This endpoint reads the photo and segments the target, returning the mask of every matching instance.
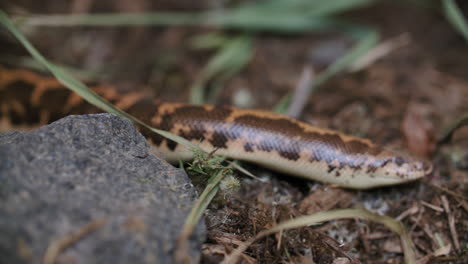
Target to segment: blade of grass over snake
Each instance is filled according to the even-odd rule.
[[[107,112],[116,114],[129,119],[135,123],[178,143],[183,145],[191,149],[195,149],[202,152],[205,152],[197,146],[186,139],[163,130],[154,128],[114,106],[106,100],[88,88],[83,84],[57,66],[50,62],[36,50],[26,38],[15,27],[4,12],[0,9],[0,23],[7,28],[30,53],[36,61],[43,65],[48,70],[64,85],[79,95],[87,101]]]
[[[379,35],[376,30],[362,28],[356,29],[355,37],[358,37],[358,42],[343,56],[338,59],[329,66],[323,71],[316,75],[309,89],[312,90],[308,93],[313,95],[313,91],[324,82],[340,72],[345,70],[353,64],[357,59],[361,57],[374,47],[378,43]],[[291,94],[286,94],[274,108],[274,111],[280,113],[286,113],[289,106],[291,98]]]
[[[443,4],[444,10],[445,15],[449,21],[455,28],[464,37],[467,42],[468,40],[468,24],[466,18],[464,17],[462,12],[454,0],[443,0]]]
[[[100,96],[60,68],[50,62],[32,46],[30,42],[25,38],[23,34],[18,31],[5,13],[0,10],[0,23],[7,28],[28,51],[33,57],[37,61],[50,71],[57,79],[61,83],[79,95],[87,101],[107,112],[116,114],[131,120],[135,123],[151,130],[156,133],[157,133],[178,143],[186,146],[190,148],[199,148],[185,139],[165,131],[153,128],[140,120],[117,108]]]
[[[252,238],[242,244],[224,259],[223,264],[229,264],[236,263],[241,253],[247,249],[252,243],[261,238],[277,232],[295,228],[317,225],[325,221],[335,220],[340,219],[355,218],[373,221],[384,225],[392,231],[400,236],[401,241],[404,254],[405,263],[410,264],[415,263],[415,256],[412,243],[408,233],[401,223],[387,216],[381,216],[362,209],[339,209],[325,212],[321,212],[311,215],[298,217],[294,219],[283,222],[267,230],[262,231]]]
[[[30,57],[24,56],[12,56],[6,55],[1,57],[0,58],[0,63],[4,63],[15,66],[24,67],[37,71],[42,72],[49,72],[43,65],[39,63],[34,59]],[[67,72],[71,72],[74,76],[78,76],[79,79],[91,79],[97,77],[98,73],[96,71],[79,69],[65,65],[52,62],[55,65],[61,68],[66,70]]]

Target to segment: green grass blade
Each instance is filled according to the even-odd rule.
[[[334,23],[326,18],[337,13],[365,6],[375,2],[375,0],[330,0],[326,1],[310,0],[270,0],[257,3],[248,3],[230,9],[199,12],[165,12],[143,13],[109,14],[85,14],[17,16],[16,19],[26,25],[35,26],[107,26],[160,25],[210,26],[251,31],[292,32],[302,32],[314,30],[321,30],[332,27]]]
[[[368,29],[361,28],[357,30],[355,34],[360,36],[360,38],[356,44],[343,56],[334,62],[329,66],[322,72],[316,75],[310,88],[312,91],[308,94],[312,94],[315,89],[323,83],[332,77],[340,72],[345,70],[349,67],[358,59],[364,55],[378,43],[379,35],[376,30]],[[282,98],[278,104],[274,107],[274,111],[280,113],[285,113],[290,103],[291,98],[291,94],[288,94]]]
[[[231,29],[251,31],[263,31],[289,33],[293,33],[317,30],[322,30],[326,28],[331,28],[334,24],[324,18],[316,19],[303,16],[287,16],[276,14],[265,14],[258,16],[248,13],[224,11],[218,11],[214,12],[190,13],[156,13],[100,14],[40,15],[18,16],[14,19],[25,26],[51,26],[58,27],[81,26],[99,26],[103,27],[134,26],[141,25],[178,26],[182,25],[189,26],[198,26],[221,27],[227,29]]]
[[[216,49],[222,47],[226,42],[231,41],[229,37],[219,32],[209,32],[211,33],[207,33],[193,37],[190,42],[190,44],[191,48],[196,49]]]
[[[459,8],[454,0],[443,0],[443,2],[444,12],[447,18],[450,22],[460,34],[464,37],[467,42],[468,40],[468,24],[462,12]]]
[[[123,26],[160,25],[199,25],[210,24],[210,19],[209,15],[202,12],[198,13],[156,12],[158,13],[127,13],[113,14],[109,13],[85,14],[68,14],[46,15],[39,15],[17,16],[14,19],[22,24],[33,26],[57,26],[61,27],[76,26],[108,26],[112,27]]]
[[[359,58],[366,54],[370,50],[377,44],[379,38],[379,34],[374,30],[368,30],[358,41],[353,47],[350,51],[329,66],[324,72],[317,76],[315,81],[315,85],[320,85],[331,77],[342,71],[346,69],[351,65]]]
[[[208,81],[218,75],[222,76],[226,79],[239,71],[249,62],[252,57],[253,52],[252,49],[252,37],[243,35],[234,38],[230,41],[227,41],[213,58],[209,61],[207,65],[202,71],[197,80],[191,88],[191,93],[190,102],[196,104],[200,104],[205,102],[204,97],[205,91],[205,87]],[[215,91],[212,93],[216,93],[220,91]]]
[[[208,184],[203,191],[196,203],[187,217],[183,229],[182,233],[190,234],[196,224],[197,224],[203,213],[217,192],[219,188],[219,184],[225,176],[223,170],[219,170],[216,174],[212,175],[208,182]]]
[[[189,247],[188,242],[189,238],[198,222],[201,218],[204,212],[212,200],[215,196],[219,189],[219,185],[221,181],[225,176],[225,169],[220,169],[214,174],[210,177],[207,185],[191,210],[185,221],[184,225],[180,234],[177,240],[177,244],[174,253],[174,257],[175,263],[190,263],[189,258],[188,249]]]

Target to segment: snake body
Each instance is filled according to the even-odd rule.
[[[216,154],[232,158],[251,162],[291,175],[338,185],[349,188],[364,189],[413,181],[431,173],[432,164],[413,157],[392,152],[376,145],[369,140],[346,135],[336,131],[320,128],[282,115],[264,111],[241,109],[227,106],[195,105],[180,103],[159,103],[137,92],[121,95],[110,85],[89,85],[93,90],[121,109],[154,127],[171,132],[197,144],[208,152],[216,149]],[[2,128],[46,124],[70,114],[96,113],[100,111],[66,88],[53,78],[22,69],[9,69],[0,66],[0,124]],[[160,150],[168,161],[187,160],[193,156],[184,146],[141,128],[141,131],[149,141]]]

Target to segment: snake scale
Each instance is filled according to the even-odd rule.
[[[159,103],[137,92],[121,95],[110,85],[89,85],[93,90],[121,109],[156,128],[172,132],[197,144],[206,151],[216,150],[216,154],[258,164],[287,174],[355,189],[365,189],[382,186],[398,184],[418,179],[427,175],[432,171],[431,163],[406,155],[390,151],[376,145],[369,140],[350,136],[336,131],[316,127],[285,116],[265,111],[241,109],[227,106],[195,105],[180,103]],[[96,113],[102,112],[67,89],[52,77],[45,76],[26,69],[12,69],[0,66],[0,126],[4,131],[6,127],[36,126],[46,124],[68,115]],[[191,153],[183,146],[144,129],[140,129],[143,135],[160,150],[168,161],[186,160],[191,158]]]

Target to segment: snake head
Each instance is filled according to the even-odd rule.
[[[379,170],[378,177],[383,185],[390,185],[405,182],[413,181],[427,176],[432,173],[433,169],[432,163],[426,160],[415,157],[415,156],[400,152],[387,152],[388,155],[383,165]]]
[[[403,177],[409,180],[418,179],[428,175],[432,172],[433,168],[432,164],[430,162],[410,156],[403,157],[401,156],[397,156],[392,159],[392,164],[396,164],[393,169],[398,176]]]

